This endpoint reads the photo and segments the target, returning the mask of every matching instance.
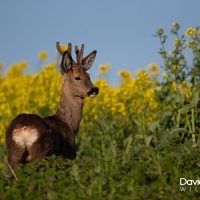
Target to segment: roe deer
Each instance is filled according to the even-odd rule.
[[[94,97],[98,94],[99,89],[92,84],[89,75],[86,71],[91,68],[97,52],[96,50],[92,52],[87,56],[83,58],[84,45],[82,45],[80,51],[76,45],[75,48],[77,62],[73,61],[71,53],[72,49],[72,45],[68,43],[68,51],[63,52],[58,42],[56,45],[58,51],[62,57],[61,66],[62,82],[60,106],[55,115],[43,118],[35,114],[21,114],[13,119],[6,132],[6,143],[8,155],[8,162],[11,168],[14,169],[18,163],[25,163],[38,158],[40,159],[53,154],[62,156],[69,159],[75,159],[76,155],[76,150],[75,135],[77,134],[82,116],[82,110],[85,96]]]

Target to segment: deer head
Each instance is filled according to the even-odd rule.
[[[56,45],[58,51],[62,57],[61,66],[61,72],[63,80],[62,85],[62,89],[68,91],[66,92],[70,92],[70,95],[74,96],[75,98],[79,98],[83,99],[87,96],[91,97],[95,97],[98,94],[99,90],[97,87],[96,88],[92,82],[91,82],[89,74],[86,71],[90,69],[93,63],[96,56],[97,51],[95,50],[93,51],[88,55],[84,58],[83,57],[84,46],[83,43],[80,49],[76,46],[75,45],[75,50],[77,61],[75,62],[72,57],[71,53],[72,51],[72,47],[71,43],[68,44],[68,48],[66,51],[62,51],[61,47],[60,46],[58,41]]]

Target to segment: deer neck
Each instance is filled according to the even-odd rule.
[[[84,103],[84,99],[82,98],[73,96],[70,92],[65,90],[64,93],[62,90],[60,102],[60,106],[56,114],[57,117],[62,121],[68,125],[73,131],[75,135],[78,132],[82,116],[82,111]]]

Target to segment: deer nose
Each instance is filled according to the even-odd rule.
[[[87,95],[90,97],[95,97],[99,92],[99,88],[97,87],[93,87],[88,93],[87,91]]]

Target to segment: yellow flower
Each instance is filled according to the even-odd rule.
[[[161,28],[158,28],[157,32],[156,33],[160,36],[164,34],[165,32],[165,30]]]
[[[165,73],[162,74],[163,78],[168,79],[170,77]]]
[[[47,59],[48,59],[48,53],[46,51],[42,51],[38,53],[38,56],[39,60],[43,61]]]
[[[160,92],[158,91],[161,91],[161,87],[157,87],[156,90],[156,91]]]
[[[117,74],[123,78],[126,79],[130,79],[131,77],[131,73],[129,71],[125,70],[121,71],[120,70]]]
[[[24,69],[28,67],[28,62],[26,61],[21,61],[19,64],[22,69]]]
[[[138,70],[136,73],[137,78],[140,79],[149,79],[149,75],[148,72],[147,72],[143,70]]]
[[[160,70],[158,65],[156,64],[149,64],[148,67],[150,69],[154,72],[156,73],[154,74],[158,74]]]
[[[151,88],[147,89],[147,90],[145,94],[145,97],[148,99],[152,98],[154,94],[154,90]]]
[[[173,82],[172,84],[172,88],[175,92],[177,90],[177,86],[176,82]]]
[[[176,24],[178,23],[174,22],[173,21],[172,26],[176,27]]]
[[[108,73],[108,72],[110,68],[110,66],[106,64],[103,64],[99,66],[100,72],[103,73]]]
[[[180,25],[176,22],[174,22],[173,21],[172,26],[179,29],[180,27]]]
[[[186,35],[189,37],[191,37],[197,34],[197,29],[192,27],[189,27],[186,31]]]
[[[180,39],[177,38],[175,39],[173,44],[175,45],[173,46],[180,46],[182,42]]]
[[[191,49],[189,48],[194,48],[195,47],[195,43],[192,41],[190,41],[185,44],[187,44],[186,48]]]
[[[181,94],[185,95],[187,97],[191,97],[192,95],[191,86],[185,81],[183,81],[180,87],[180,90]]]
[[[181,67],[178,65],[173,65],[172,68],[173,71],[175,71],[179,69]]]

